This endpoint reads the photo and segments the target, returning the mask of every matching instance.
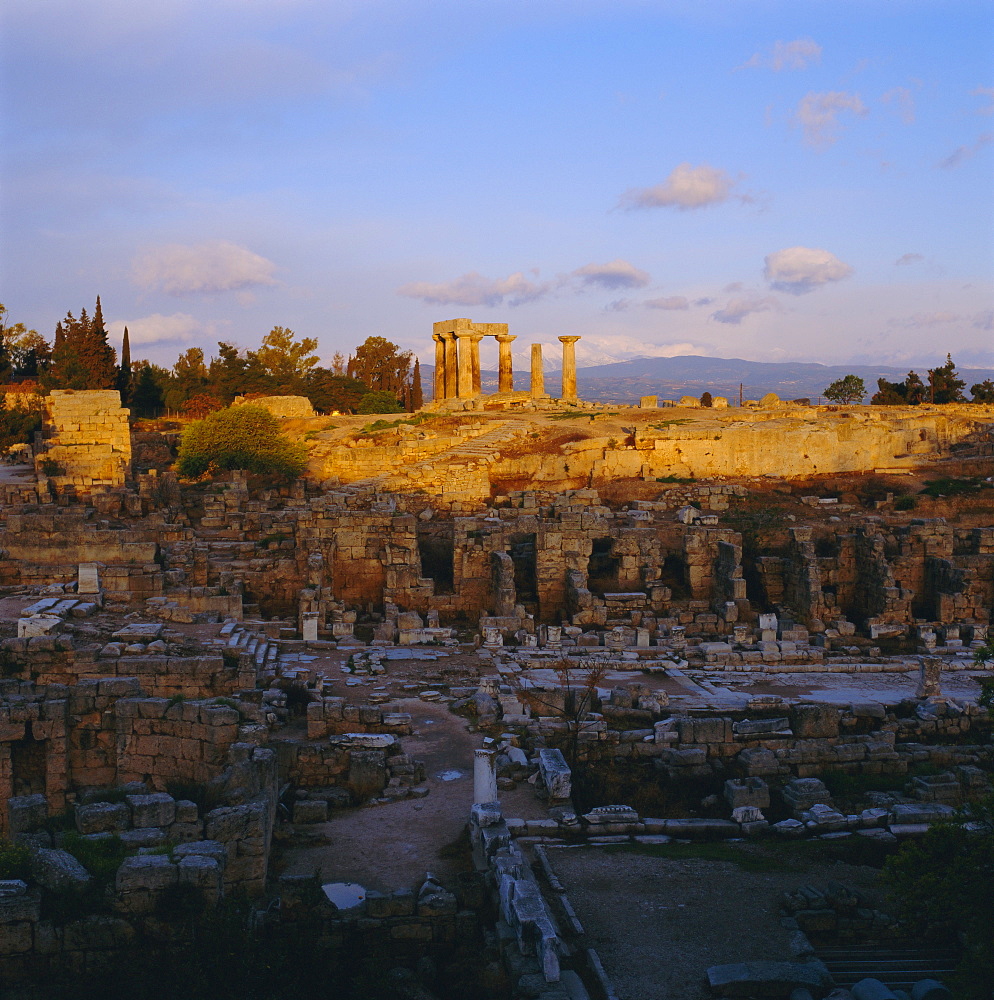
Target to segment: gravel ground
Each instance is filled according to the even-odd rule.
[[[807,884],[823,885],[833,880],[863,891],[872,890],[878,871],[801,855],[790,846],[761,848],[764,853],[783,852],[784,868],[768,871],[749,871],[729,862],[689,858],[675,859],[593,848],[557,848],[549,845],[548,856],[586,930],[587,944],[597,950],[621,1000],[710,1000],[705,971],[712,965],[763,959],[789,960],[788,934],[780,925],[779,899],[781,892]]]
[[[401,711],[411,712],[415,734],[401,739],[405,752],[426,763],[428,797],[338,811],[327,823],[306,828],[329,838],[326,845],[290,848],[285,855],[287,873],[312,875],[316,869],[324,881],[356,881],[367,888],[386,891],[419,885],[428,871],[444,878],[464,869],[466,862],[458,858],[439,858],[439,849],[458,839],[467,823],[473,796],[473,750],[481,745],[481,734],[467,731],[466,721],[450,713],[446,705],[411,699],[399,702]],[[522,783],[515,791],[500,793],[505,815],[526,818],[543,818],[548,814],[530,784]]]

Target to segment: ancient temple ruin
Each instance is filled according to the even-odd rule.
[[[484,337],[493,336],[499,345],[498,376],[498,395],[514,394],[512,351],[510,346],[517,336],[508,334],[508,324],[494,323],[475,323],[466,317],[434,323],[432,338],[435,344],[434,396],[436,402],[455,399],[470,400],[482,394],[479,346]],[[562,401],[569,402],[577,400],[575,343],[581,338],[577,336],[559,336],[563,345],[562,374]],[[531,381],[528,395],[533,399],[546,399],[541,344],[533,344],[531,348]]]

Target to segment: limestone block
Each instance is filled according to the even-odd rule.
[[[115,881],[115,889],[119,899],[119,906],[123,911],[138,914],[151,912],[154,908],[157,896],[165,888],[178,882],[178,867],[164,855],[140,855],[126,859],[118,870]]]
[[[742,780],[729,779],[724,782],[724,798],[731,809],[747,806],[753,806],[759,809],[770,808],[770,790],[766,782],[759,778],[749,778]]]
[[[175,821],[176,803],[172,796],[165,793],[155,793],[147,795],[128,795],[126,800],[131,811],[132,825],[136,828],[161,827],[168,826]]]
[[[63,624],[63,620],[57,616],[47,615],[39,615],[28,618],[22,618],[18,620],[18,638],[28,638],[54,635],[61,631]]]
[[[130,821],[130,814],[128,806],[124,802],[116,803],[94,802],[96,803],[76,803],[75,808],[75,820],[77,831],[81,834],[93,834],[105,832],[119,832],[127,829]]]
[[[8,815],[8,826],[12,840],[18,834],[32,831],[42,825],[48,816],[48,802],[44,795],[36,794],[27,796],[18,796],[10,798],[7,803]]]
[[[223,872],[222,867],[216,859],[202,855],[188,855],[180,859],[177,866],[179,883],[194,885],[201,893],[203,898],[208,905],[212,905],[220,899],[222,892],[222,880]]]
[[[361,800],[380,793],[385,788],[387,779],[385,754],[378,750],[353,750],[350,755],[348,783],[349,788],[357,799]]]
[[[560,750],[547,748],[539,750],[539,769],[548,794],[551,799],[567,799],[571,797],[572,791],[571,785],[572,773]]]
[[[43,848],[38,850],[31,858],[32,877],[44,888],[54,891],[65,889],[81,889],[89,883],[90,875],[80,862],[67,851]]]
[[[328,817],[328,801],[319,799],[315,800],[299,800],[294,803],[292,818],[293,824],[309,824],[326,822]]]
[[[173,855],[178,859],[195,856],[212,857],[223,869],[228,859],[228,851],[224,844],[216,840],[202,840],[178,845],[173,851]]]

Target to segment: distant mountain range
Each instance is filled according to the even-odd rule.
[[[814,363],[775,363],[696,356],[680,356],[671,358],[648,357],[577,369],[578,393],[582,399],[610,403],[637,403],[641,396],[653,395],[674,400],[686,395],[699,397],[705,391],[737,404],[741,384],[743,399],[757,399],[772,391],[784,399],[809,398],[816,404],[826,387],[838,379],[852,373],[863,379],[867,388],[866,402],[877,388],[877,380],[904,381],[908,368],[859,365],[831,366]],[[994,377],[994,369],[959,369],[959,375],[966,383],[967,393],[972,385]],[[552,396],[560,395],[560,372],[545,372],[545,390]],[[482,371],[483,392],[495,392],[497,388],[497,371]],[[423,366],[422,374],[426,400],[431,394],[433,366]],[[515,389],[529,389],[529,373],[515,371]],[[927,382],[927,369],[916,368],[923,380]]]

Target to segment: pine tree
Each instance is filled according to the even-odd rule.
[[[133,385],[129,336],[128,326],[125,326],[123,335],[121,361],[116,380],[116,387],[120,393],[122,405],[127,405],[132,393]]]
[[[85,390],[113,388],[117,374],[115,352],[107,341],[107,332],[104,326],[101,304],[98,296],[92,321],[84,307],[78,320],[69,312],[64,320],[57,325],[51,364],[42,382],[49,388]]]

